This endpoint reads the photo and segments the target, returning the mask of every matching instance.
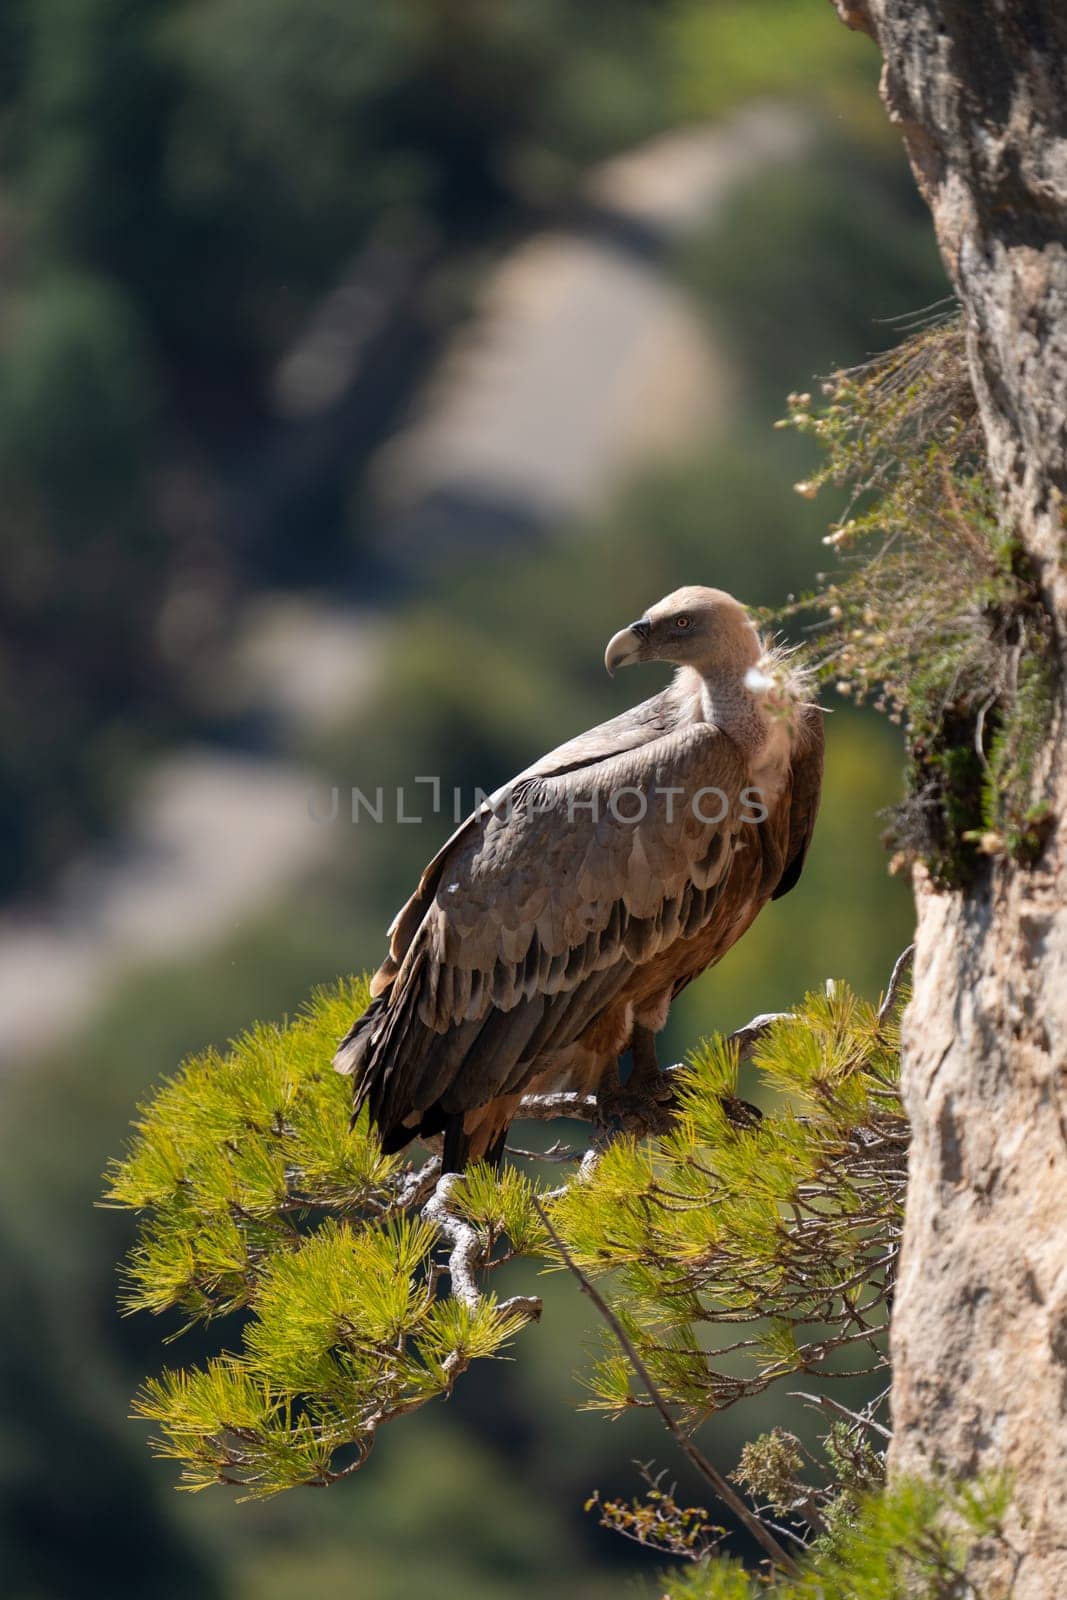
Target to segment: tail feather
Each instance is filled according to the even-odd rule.
[[[383,996],[371,1001],[365,1010],[356,1020],[338,1046],[333,1059],[334,1070],[340,1074],[354,1077],[358,1083],[362,1076],[375,1029],[375,1025],[386,1005],[387,997]]]
[[[547,1048],[560,1048],[572,1042],[596,1012],[617,993],[634,967],[624,959],[571,990],[551,995],[536,992],[507,1008],[491,1005],[483,1016],[454,1023],[438,1032],[421,1018],[419,1002],[423,987],[422,961],[416,955],[388,991],[375,998],[343,1039],[333,1060],[337,1071],[354,1078],[354,1118],[366,1104],[387,1152],[396,1151],[415,1138],[450,1131],[450,1151],[457,1160],[465,1115],[517,1095],[536,1070],[534,1064]]]

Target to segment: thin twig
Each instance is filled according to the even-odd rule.
[[[891,1431],[871,1418],[851,1410],[828,1396],[820,1396],[800,1391],[790,1391],[790,1397],[800,1398],[820,1407],[837,1413],[865,1429],[870,1429],[882,1435],[887,1441],[891,1441],[893,1436]]]
[[[891,1013],[897,1002],[905,977],[913,962],[916,944],[912,943],[903,951],[894,964],[887,991],[877,1013],[877,1021],[880,1026]]]
[[[984,744],[984,726],[987,713],[997,700],[997,692],[993,692],[987,699],[980,708],[976,719],[974,735],[974,747],[984,770],[987,774],[991,771],[989,761],[985,753]]]
[[[679,1426],[645,1364],[616,1313],[576,1262],[535,1195],[533,1204],[564,1263],[606,1321],[675,1442],[720,1499],[733,1513],[763,1548],[773,1563],[790,1576],[797,1576],[799,1570],[794,1560],[760,1519],[751,1510],[718,1470]]]
[[[574,1147],[558,1142],[544,1151],[532,1150],[510,1144],[505,1145],[506,1153],[514,1157],[547,1163],[577,1162],[585,1152],[578,1152]]]

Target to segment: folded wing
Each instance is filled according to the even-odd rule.
[[[552,753],[508,785],[465,822],[425,871],[419,888],[392,925],[389,956],[374,980],[375,999],[338,1051],[337,1066],[357,1078],[357,1108],[366,1099],[388,1145],[440,1129],[449,1117],[520,1090],[538,1057],[572,1043],[622,989],[634,970],[679,939],[692,937],[710,917],[725,881],[738,838],[744,765],[733,743],[704,722],[673,723],[670,701],[662,696]]]

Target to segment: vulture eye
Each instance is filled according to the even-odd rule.
[[[687,615],[683,614],[675,618],[675,626],[680,629],[688,629],[691,625],[691,618]]]

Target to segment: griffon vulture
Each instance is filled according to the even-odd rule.
[[[822,714],[806,702],[803,675],[762,640],[740,604],[724,591],[693,585],[670,594],[610,640],[604,657],[607,670],[654,660],[677,666],[672,683],[649,700],[564,744],[507,783],[464,822],[428,865],[414,894],[392,922],[388,954],[371,983],[372,1001],[338,1048],[334,1066],[355,1079],[355,1112],[366,1102],[388,1152],[421,1135],[444,1134],[444,1169],[459,1170],[468,1159],[497,1159],[522,1095],[567,1090],[603,1095],[617,1089],[619,1056],[632,1049],[633,1075],[627,1089],[651,1090],[659,1077],[654,1040],[678,991],[725,954],[768,902],[796,885],[810,841],[819,800],[823,757]]]

